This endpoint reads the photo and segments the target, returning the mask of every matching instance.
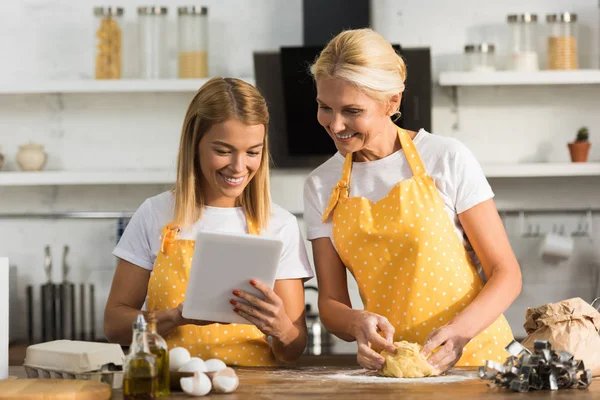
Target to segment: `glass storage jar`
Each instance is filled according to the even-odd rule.
[[[466,62],[466,67],[467,71],[476,72],[481,72],[496,71],[495,62],[495,45],[488,43],[481,43],[479,44],[471,44],[465,46]]]
[[[510,68],[516,71],[535,71],[539,70],[539,66],[537,46],[538,34],[537,24],[538,18],[536,14],[524,13],[525,14],[508,15],[507,20],[512,31],[512,44]]]
[[[578,34],[577,15],[569,12],[555,14],[550,14],[546,16],[549,30],[547,46],[548,69],[555,70],[570,70],[578,68]]]
[[[208,11],[206,7],[194,6],[178,7],[178,74],[179,78],[204,78],[208,76],[208,62],[207,58],[208,42],[208,24],[207,17]]]
[[[124,10],[120,7],[94,7],[96,47],[95,56],[95,79],[117,79],[121,78],[122,72],[122,22]]]
[[[145,6],[143,7],[138,7],[139,48],[139,76],[143,79],[158,79],[167,78],[168,72],[167,11],[167,7],[157,6]]]

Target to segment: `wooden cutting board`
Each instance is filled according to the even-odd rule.
[[[58,400],[62,399],[83,400],[101,400],[110,399],[111,395],[111,388],[108,384],[99,382],[84,380],[62,379],[17,379],[0,381],[0,400],[11,399],[42,400]]]

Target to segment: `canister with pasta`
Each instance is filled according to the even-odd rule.
[[[120,79],[122,72],[122,28],[123,8],[119,7],[94,7],[94,13],[96,22],[95,31],[96,44],[95,59],[95,79]]]
[[[547,48],[548,65],[548,69],[555,70],[570,70],[578,68],[578,34],[577,15],[569,12],[555,14],[549,14],[546,18],[549,30]]]

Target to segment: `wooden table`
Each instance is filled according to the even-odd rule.
[[[320,366],[303,366],[288,368],[241,368],[237,370],[240,380],[240,385],[236,392],[226,395],[215,394],[203,397],[208,399],[233,400],[266,399],[302,399],[306,400],[323,399],[397,399],[401,398],[414,399],[490,399],[507,399],[538,398],[585,399],[600,398],[600,379],[594,379],[594,383],[586,390],[567,390],[518,393],[488,388],[486,384],[478,379],[449,383],[385,383],[381,382],[367,383],[328,377],[327,375],[356,373],[358,367]],[[10,367],[9,374],[21,378],[26,377],[23,367]],[[181,392],[171,394],[174,399],[192,399]],[[113,391],[112,399],[122,399],[122,391]]]

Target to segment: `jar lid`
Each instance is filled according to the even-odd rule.
[[[207,7],[201,6],[181,6],[183,7],[178,7],[178,14],[181,15],[207,15],[208,11]]]
[[[568,12],[564,12],[562,13],[552,14],[548,14],[546,17],[547,22],[553,23],[556,22],[572,23],[577,21],[577,14],[572,13]]]
[[[472,44],[466,45],[464,49],[466,53],[494,53],[495,49],[495,48],[494,44],[488,43],[482,43],[478,44]]]
[[[167,7],[159,6],[145,6],[137,8],[138,15],[166,15],[167,13]]]
[[[525,13],[521,14],[516,14],[508,15],[507,18],[508,23],[536,23],[538,19],[538,18],[537,14],[528,13]]]
[[[107,6],[109,7],[94,7],[93,11],[95,16],[122,16],[125,10],[121,7],[111,6]]]

